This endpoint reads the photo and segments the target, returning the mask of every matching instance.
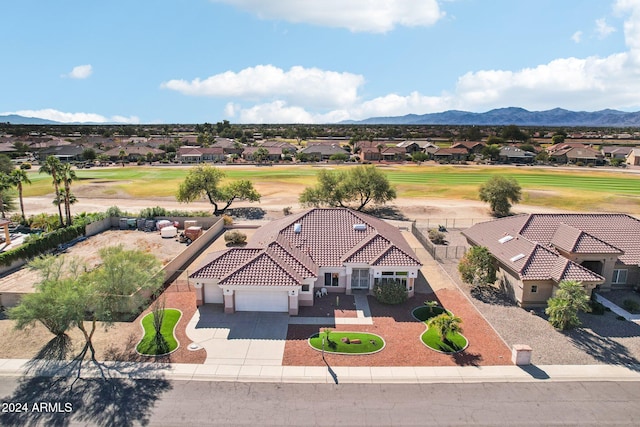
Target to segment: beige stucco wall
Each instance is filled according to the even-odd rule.
[[[532,307],[541,307],[547,305],[547,300],[552,296],[554,289],[554,285],[553,281],[522,281],[522,299],[519,305],[525,308]],[[537,286],[537,292],[531,292],[532,286]]]

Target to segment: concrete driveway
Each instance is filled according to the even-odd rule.
[[[186,331],[188,337],[206,350],[207,354],[205,364],[226,365],[264,365],[281,366],[287,333],[289,317],[288,313],[246,312],[239,312],[231,314],[224,314],[222,304],[205,304],[198,309],[187,326]]]

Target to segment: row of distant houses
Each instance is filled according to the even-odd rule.
[[[167,158],[183,163],[224,162],[230,159],[241,159],[245,161],[265,161],[274,162],[295,157],[310,161],[325,161],[336,158],[347,159],[357,157],[359,161],[381,162],[402,162],[411,159],[416,152],[425,153],[427,159],[442,163],[458,163],[473,160],[484,160],[483,151],[487,144],[483,141],[458,141],[445,148],[429,140],[418,140],[392,141],[384,140],[360,141],[350,145],[346,139],[321,139],[308,141],[303,145],[297,145],[280,139],[259,141],[256,145],[247,145],[228,138],[216,138],[212,144],[205,146],[199,145],[197,136],[189,135],[177,138],[161,137],[146,138],[138,137],[123,138],[85,137],[74,139],[67,139],[40,136],[23,138],[0,137],[0,153],[15,154],[17,141],[23,144],[40,160],[50,156],[58,157],[63,161],[83,161],[85,149],[90,148],[98,155],[102,155],[113,162],[122,161],[130,162],[156,160]],[[636,166],[640,166],[640,148],[610,145],[598,150],[592,145],[576,142],[564,142],[544,149],[538,146],[527,146],[528,151],[515,144],[506,144],[500,147],[499,155],[492,160],[502,163],[531,164],[535,162],[540,152],[545,150],[549,161],[560,164],[601,165],[614,160]],[[175,147],[167,153],[167,146]],[[175,150],[176,143],[181,146]]]

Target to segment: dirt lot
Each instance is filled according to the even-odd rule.
[[[121,244],[127,250],[140,249],[153,254],[165,265],[186,248],[184,244],[179,243],[174,239],[162,238],[157,232],[149,233],[132,230],[108,230],[75,245],[67,250],[62,256],[70,258],[77,258],[86,264],[89,269],[95,268],[100,262],[99,252],[102,248]],[[33,285],[39,280],[37,272],[31,270],[24,266],[23,268],[0,278],[0,292],[33,292]]]

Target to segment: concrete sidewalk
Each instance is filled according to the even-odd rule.
[[[468,366],[432,367],[334,367],[330,370],[326,367],[247,365],[163,364],[125,362],[104,362],[104,367],[109,377],[118,378],[182,380],[191,381],[271,382],[276,383],[334,383],[334,377],[341,383],[403,383],[407,384],[436,383],[455,383],[569,381],[640,381],[640,365],[628,366],[616,365],[585,365],[507,366],[492,366],[478,367]],[[30,359],[0,359],[0,377],[19,376],[36,377],[73,376],[76,371],[64,367],[60,362],[52,362],[29,369]],[[94,364],[86,362],[82,372],[82,378],[100,377],[101,373]]]

